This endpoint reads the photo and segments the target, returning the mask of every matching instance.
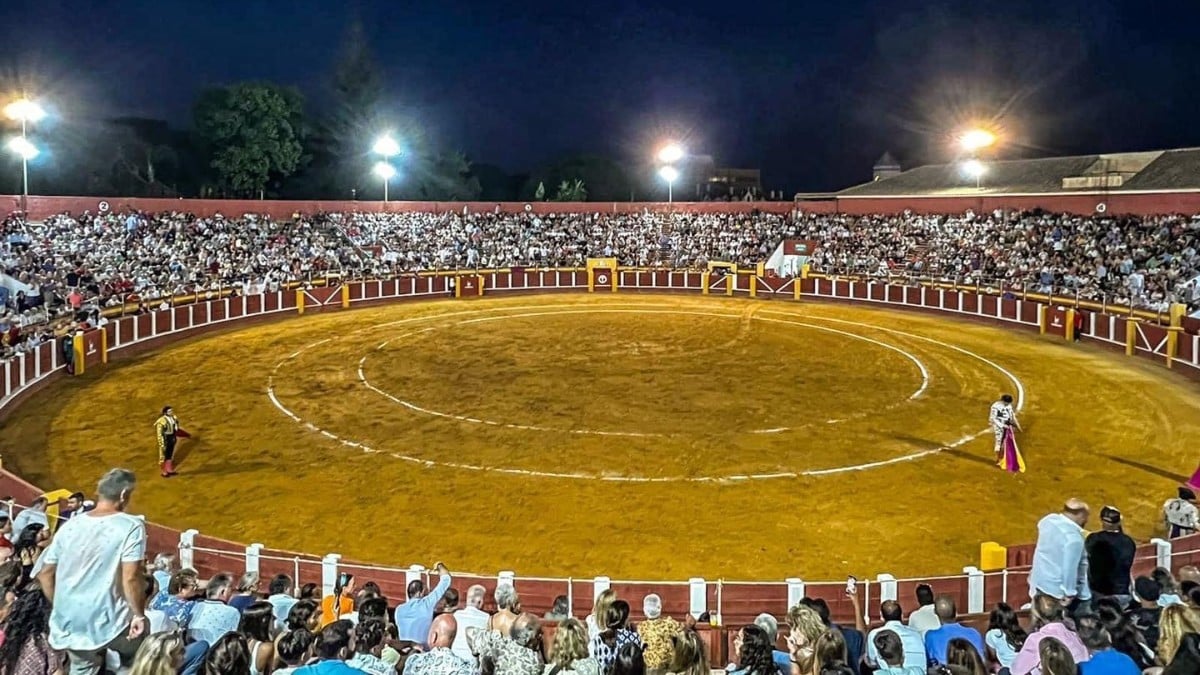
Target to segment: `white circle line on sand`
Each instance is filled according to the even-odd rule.
[[[985,428],[975,433],[965,436],[947,445],[881,461],[823,469],[717,477],[699,476],[654,477],[555,472],[495,467],[445,461],[433,461],[398,453],[385,453],[396,459],[429,467],[437,467],[535,477],[593,480],[634,483],[690,482],[709,483],[730,483],[748,479],[763,480],[831,475],[866,470],[922,458],[962,445],[988,432],[991,428]],[[809,316],[810,319],[819,319],[876,329],[898,335],[919,339],[950,348],[987,364],[1001,372],[1016,386],[1018,393],[1018,411],[1024,408],[1025,388],[1015,375],[988,359],[966,349],[934,339],[882,327],[872,324]],[[312,429],[318,428],[303,420],[280,402],[274,391],[274,376],[281,366],[314,345],[310,345],[277,363],[268,379],[268,396],[274,406],[291,419]],[[340,437],[331,433],[331,437],[344,446],[359,449],[368,454],[381,454],[379,450],[362,443]],[[439,318],[447,315],[413,318],[416,319]],[[788,316],[797,315],[778,312],[771,312]],[[459,316],[471,312],[453,312]],[[394,326],[408,321],[391,322]]]
[[[414,412],[457,421],[519,430],[615,437],[665,437],[673,434],[585,429],[566,429],[539,425],[502,422],[430,409],[399,397],[376,386],[365,376],[365,357],[359,361],[357,372],[359,380],[367,389]],[[511,319],[580,314],[665,314],[703,316],[726,318],[743,318],[741,314],[736,314],[693,310],[583,309],[572,309],[532,312],[461,320],[451,325],[465,325]],[[909,352],[878,340],[845,331],[804,322],[765,318],[764,322],[800,326],[864,341],[895,352],[910,360],[921,375],[921,384],[904,402],[911,401],[921,397],[928,388],[930,380],[928,369],[919,359]],[[901,404],[894,404],[885,407],[838,419],[825,420],[825,424],[835,424],[891,410]],[[378,352],[391,343],[418,334],[449,327],[431,327],[389,338],[375,348]],[[748,433],[767,434],[795,431],[795,427],[778,427],[769,429],[753,429]]]

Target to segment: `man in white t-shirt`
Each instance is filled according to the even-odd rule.
[[[49,645],[55,649],[68,651],[71,675],[96,675],[104,667],[106,650],[120,653],[122,662],[128,665],[148,630],[145,608],[146,594],[144,567],[146,536],[143,520],[125,513],[137,480],[131,471],[113,468],[99,481],[97,504],[93,510],[73,518],[61,527],[42,557],[43,565],[37,576],[43,591],[53,605],[49,623]]]
[[[456,621],[456,631],[454,639],[450,648],[452,652],[461,658],[470,661],[474,658],[467,640],[466,634],[468,628],[486,629],[491,616],[482,609],[486,594],[486,590],[484,586],[476,584],[467,589],[466,605],[463,609],[455,611],[453,615]]]

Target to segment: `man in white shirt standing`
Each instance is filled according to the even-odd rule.
[[[929,631],[941,628],[941,622],[935,611],[933,591],[928,584],[921,584],[916,587],[916,597],[920,607],[909,616],[908,626],[917,631],[923,636]]]
[[[272,605],[276,629],[281,631],[285,627],[287,617],[291,609],[298,601],[292,594],[294,585],[292,580],[287,574],[278,574],[270,581],[268,602]]]
[[[467,632],[468,628],[485,629],[490,619],[490,615],[482,610],[486,594],[486,590],[484,586],[477,584],[469,587],[467,591],[466,605],[463,609],[455,611],[453,615],[456,621],[456,633],[450,650],[460,658],[471,661],[474,657],[467,640]]]
[[[1033,557],[1029,579],[1031,599],[1040,593],[1058,599],[1065,607],[1075,601],[1088,601],[1092,597],[1087,583],[1088,575],[1088,561],[1085,551],[1084,531],[1089,515],[1089,506],[1080,500],[1072,498],[1065,503],[1062,512],[1045,516],[1038,524],[1038,537]]]
[[[146,542],[144,521],[125,512],[136,482],[133,472],[113,468],[99,481],[97,505],[92,511],[73,518],[63,525],[44,554],[42,567],[37,576],[44,593],[53,605],[49,623],[49,645],[55,649],[66,650],[69,656],[71,675],[96,675],[104,667],[106,650],[112,650],[121,655],[122,662],[128,665],[149,628],[145,614],[146,584],[143,568]]]

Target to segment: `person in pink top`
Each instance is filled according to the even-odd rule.
[[[1012,675],[1042,675],[1039,648],[1041,641],[1047,638],[1054,638],[1061,642],[1075,659],[1076,664],[1084,663],[1090,659],[1089,651],[1075,632],[1064,623],[1064,609],[1061,600],[1045,594],[1037,594],[1033,601],[1032,608],[1033,625],[1038,628],[1028,636],[1016,657],[1010,670]]]

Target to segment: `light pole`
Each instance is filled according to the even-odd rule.
[[[394,177],[396,173],[395,167],[387,161],[378,161],[374,167],[374,172],[383,182],[383,200],[386,204],[388,200],[388,189],[390,179]]]
[[[673,183],[679,178],[679,171],[674,165],[686,156],[686,151],[677,143],[669,142],[659,150],[656,157],[661,166],[658,171],[659,176],[668,184],[668,203],[673,203]]]
[[[981,189],[981,178],[986,172],[986,168],[982,162],[976,159],[972,159],[963,163],[963,170],[966,175],[975,179],[977,190]]]
[[[659,176],[668,184],[668,202],[673,204],[673,183],[679,176],[679,172],[674,166],[666,165],[659,169]]]
[[[26,211],[28,195],[28,161],[37,156],[38,150],[27,138],[27,125],[36,122],[45,117],[45,111],[40,105],[26,98],[22,98],[5,105],[4,114],[11,119],[21,121],[21,137],[10,140],[8,147],[22,158],[22,212]]]
[[[385,134],[376,140],[372,148],[373,152],[383,157],[383,160],[376,163],[373,170],[376,175],[383,180],[384,202],[388,202],[388,186],[390,179],[396,175],[396,169],[390,162],[390,158],[400,153],[400,146],[390,134]]]

